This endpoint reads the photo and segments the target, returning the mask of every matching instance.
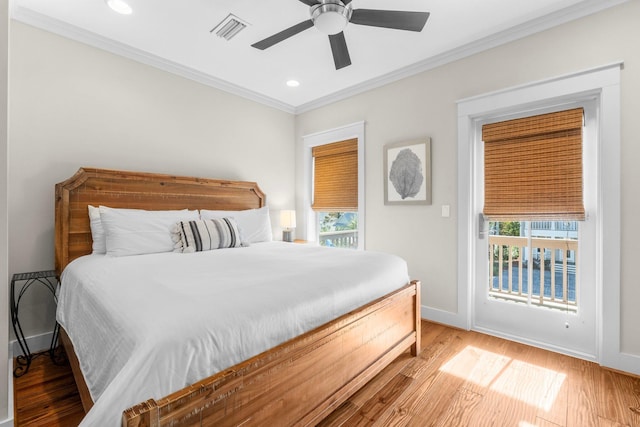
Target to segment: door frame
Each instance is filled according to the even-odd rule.
[[[532,108],[530,104],[525,104],[522,112],[517,105],[506,114],[481,116],[473,120],[473,133],[478,136],[482,134],[482,127],[486,124],[579,108],[584,108],[583,145],[583,167],[584,205],[587,218],[579,227],[578,256],[582,261],[578,264],[577,277],[581,279],[577,285],[578,311],[570,314],[561,310],[553,310],[491,299],[486,302],[489,264],[487,258],[490,237],[488,231],[475,233],[474,252],[476,275],[473,280],[474,285],[469,295],[472,301],[471,320],[473,330],[544,348],[590,361],[595,361],[598,334],[597,321],[601,316],[597,311],[599,295],[596,288],[596,275],[597,219],[600,213],[597,203],[600,193],[596,178],[599,174],[597,148],[599,140],[599,94],[588,92],[579,99],[573,98],[569,102],[561,103],[556,99],[550,101],[551,105],[545,105],[541,108]],[[474,216],[478,216],[484,206],[484,143],[478,137],[473,147],[475,164],[473,170],[472,208]],[[504,324],[504,320],[510,317],[519,318],[520,322]]]
[[[622,61],[600,67],[458,101],[458,278],[457,282],[458,298],[458,313],[454,316],[457,326],[468,330],[474,329],[473,290],[476,274],[474,252],[475,237],[479,231],[480,224],[473,212],[474,204],[475,149],[479,146],[475,129],[475,121],[482,117],[504,114],[509,111],[532,109],[551,105],[555,102],[561,104],[591,96],[597,99],[600,113],[598,152],[598,171],[597,184],[601,190],[596,221],[596,309],[597,317],[596,360],[602,365],[634,373],[633,360],[625,358],[620,349],[620,131],[620,73]],[[603,293],[603,284],[606,280],[608,293]],[[602,141],[606,141],[606,150],[602,145]]]

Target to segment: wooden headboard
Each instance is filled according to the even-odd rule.
[[[266,197],[255,182],[219,180],[150,173],[88,168],[80,168],[73,176],[55,186],[55,266],[58,276],[70,261],[92,252],[92,243],[87,205],[154,210],[193,209],[238,210],[264,207],[266,203]]]

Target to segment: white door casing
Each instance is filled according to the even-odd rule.
[[[597,100],[599,113],[598,166],[597,186],[601,191],[597,205],[595,259],[596,314],[597,342],[595,359],[605,366],[632,372],[638,372],[635,359],[620,352],[620,171],[620,71],[622,63],[618,62],[597,68],[458,101],[458,310],[455,320],[456,326],[471,329],[473,318],[473,285],[477,276],[474,244],[479,231],[479,225],[474,213],[476,203],[474,199],[475,153],[475,123],[479,118],[503,115],[510,111],[535,110],[544,106],[560,105],[577,100],[592,98]],[[608,292],[603,293],[603,283],[606,279]]]

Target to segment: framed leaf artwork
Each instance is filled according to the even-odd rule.
[[[414,204],[431,205],[431,142],[430,137],[413,141],[389,144],[384,147],[384,189],[385,205],[409,205]]]

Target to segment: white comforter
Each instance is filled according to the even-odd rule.
[[[79,357],[81,368],[95,404],[84,420],[82,426],[119,426],[123,409],[150,398],[161,398],[192,383],[238,363],[329,321],[406,284],[409,279],[405,260],[386,254],[269,241],[244,248],[225,249],[189,254],[166,253],[125,257],[90,255],[75,260],[64,270],[58,304],[57,319],[68,334]]]

